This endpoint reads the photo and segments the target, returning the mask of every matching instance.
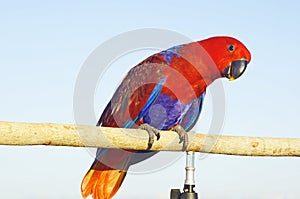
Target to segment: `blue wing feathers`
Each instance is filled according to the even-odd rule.
[[[182,46],[183,45],[177,45],[179,46],[175,46],[161,52],[160,51],[161,56],[162,54],[165,60],[166,60],[168,65],[170,64],[174,55],[177,57],[180,57],[180,55],[179,51]]]
[[[204,93],[198,98],[197,98],[190,103],[187,111],[184,113],[182,118],[179,124],[187,131],[188,131],[193,128],[197,121],[199,117],[202,110],[203,100],[204,102],[205,93]]]
[[[125,128],[131,128],[139,119],[144,117],[145,113],[146,114],[150,107],[152,105],[159,95],[161,91],[166,80],[166,78],[162,78],[155,86],[147,101],[145,105],[140,112],[137,117],[133,120],[127,120],[122,127]]]

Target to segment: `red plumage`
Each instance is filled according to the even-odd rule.
[[[196,122],[201,110],[202,96],[208,85],[218,78],[225,77],[232,79],[237,78],[244,72],[245,68],[239,68],[239,70],[232,68],[233,61],[240,60],[249,63],[251,59],[250,51],[239,41],[230,37],[215,37],[200,41],[173,47],[165,51],[152,55],[130,70],[117,89],[114,95],[102,114],[97,125],[115,127],[125,127],[136,128],[143,123],[149,123],[159,129],[168,129],[176,125],[185,125],[186,130],[190,129]],[[131,159],[133,155],[133,152],[116,149],[98,149],[97,154],[97,158],[83,180],[81,189],[84,198],[90,195],[95,199],[111,199],[121,185],[126,174],[128,167],[133,163]],[[157,117],[165,113],[153,107],[155,103],[165,108],[166,116],[164,123],[157,125],[150,121],[148,112],[152,107]],[[163,82],[162,88],[158,86],[159,82]],[[129,122],[133,122],[131,126],[125,126]]]

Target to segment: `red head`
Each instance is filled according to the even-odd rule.
[[[201,44],[201,45],[209,54],[223,76],[228,78],[228,79],[232,80],[236,79],[241,76],[244,72],[248,63],[249,63],[251,59],[251,55],[249,51],[246,46],[236,39],[231,37],[223,36],[213,37],[198,42]]]

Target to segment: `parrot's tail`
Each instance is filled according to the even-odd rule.
[[[110,199],[113,197],[120,187],[126,175],[126,170],[115,170],[105,165],[98,161],[95,161],[92,166],[90,170],[88,171],[83,180],[81,186],[81,192],[84,199],[90,195],[92,195],[93,199]]]

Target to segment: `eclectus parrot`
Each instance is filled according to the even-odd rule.
[[[117,127],[126,128],[141,128],[146,130],[149,134],[149,138],[148,151],[151,147],[155,136],[159,139],[159,134],[157,129],[162,130],[174,130],[179,134],[180,140],[186,147],[187,137],[181,132],[190,130],[196,123],[200,114],[206,89],[213,81],[219,78],[225,77],[231,80],[239,78],[244,72],[251,59],[250,51],[241,42],[234,38],[225,36],[219,36],[191,43],[179,45],[157,53],[149,57],[131,69],[120,84],[98,121],[97,126]],[[109,199],[113,197],[121,185],[124,179],[129,166],[152,156],[156,152],[144,151],[130,151],[119,149],[105,149],[99,148],[94,162],[82,181],[81,189],[83,198],[92,195],[94,199]]]

